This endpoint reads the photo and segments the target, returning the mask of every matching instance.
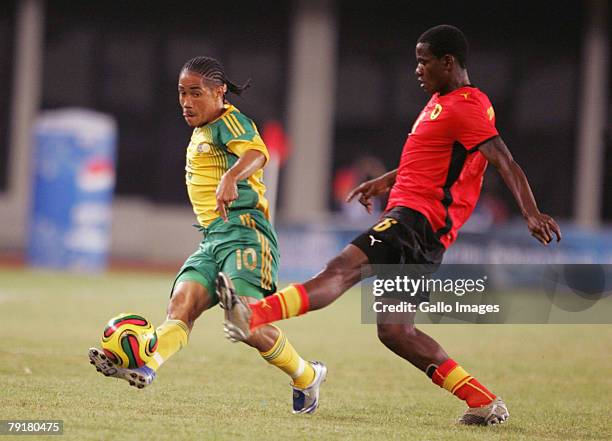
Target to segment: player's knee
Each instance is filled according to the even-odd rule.
[[[192,284],[180,283],[174,290],[170,301],[167,308],[167,315],[169,319],[180,320],[192,327],[194,322],[204,310],[208,309],[210,302],[204,291],[204,288],[199,285]]]
[[[352,265],[348,265],[340,256],[328,262],[324,268],[323,273],[327,278],[331,279],[336,283],[342,285],[351,286],[358,282],[361,278],[361,272],[360,268],[356,268]]]
[[[190,299],[188,295],[183,291],[175,290],[167,308],[167,315],[169,319],[180,320],[186,323],[191,322],[192,311],[193,307],[193,303]]]
[[[379,340],[386,346],[395,346],[401,342],[405,342],[416,336],[416,328],[411,324],[378,324],[377,328]]]

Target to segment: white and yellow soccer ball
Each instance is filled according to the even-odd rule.
[[[152,359],[157,349],[158,341],[156,331],[151,322],[138,314],[130,313],[123,313],[115,317],[111,318],[104,329],[102,340],[102,348],[107,357],[115,364],[121,367],[130,369],[142,367]]]

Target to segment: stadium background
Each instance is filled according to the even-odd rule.
[[[162,269],[162,274],[137,273],[128,283],[111,271],[92,292],[113,298],[92,303],[96,321],[116,313],[123,300],[136,307],[143,300],[134,293],[142,277],[144,290],[155,290],[154,301],[143,309],[161,320],[171,274],[199,241],[184,185],[184,151],[190,132],[180,114],[176,94],[177,71],[185,60],[200,53],[215,56],[224,63],[231,78],[241,82],[251,77],[254,83],[241,99],[229,98],[262,128],[279,121],[287,137],[291,152],[281,168],[275,221],[280,237],[282,259],[281,280],[295,280],[310,276],[372,219],[337,201],[344,188],[375,171],[395,167],[411,123],[427,99],[414,80],[414,43],[419,34],[432,25],[451,22],[464,30],[470,42],[469,72],[472,81],[489,95],[496,111],[498,129],[531,182],[540,209],[560,219],[565,241],[547,250],[530,238],[508,191],[493,171],[488,171],[481,203],[447,258],[451,262],[527,262],[553,258],[557,261],[612,263],[612,106],[609,31],[611,9],[604,0],[517,3],[483,1],[422,3],[326,0],[201,2],[153,6],[139,2],[78,2],[55,0],[6,0],[0,15],[0,304],[23,293],[25,299],[41,296],[41,305],[51,305],[50,295],[79,305],[75,292],[88,289],[87,277],[32,272],[21,265],[26,261],[34,156],[30,129],[40,111],[78,106],[111,114],[118,122],[117,169],[110,248],[112,269]],[[25,333],[10,330],[12,326],[41,316],[15,302],[15,315],[5,306],[3,340],[36,347]],[[548,330],[543,330],[554,353],[559,338],[569,342],[570,361],[577,365],[590,360],[585,354],[570,356],[592,330]],[[356,326],[356,320],[336,320],[332,311],[321,314],[322,320],[335,321],[328,343],[344,345],[342,326]],[[92,330],[80,324],[84,346],[90,341]],[[8,363],[0,363],[0,373],[14,375]],[[314,335],[304,324],[291,325],[296,329]],[[13,346],[8,345],[4,360],[14,357]],[[516,330],[518,338],[528,338],[529,330]],[[609,326],[596,331],[609,340]],[[9,401],[7,414],[20,415]],[[383,352],[373,358],[386,364]],[[540,360],[537,350],[526,359]],[[131,294],[118,293],[128,285]],[[308,345],[306,336],[297,343]]]
[[[182,120],[176,98],[177,71],[188,57],[204,53],[220,58],[237,82],[252,78],[253,86],[242,98],[232,99],[239,108],[253,117],[262,130],[273,120],[282,123],[292,152],[281,170],[276,224],[279,229],[293,235],[296,224],[305,227],[315,240],[301,241],[312,244],[337,242],[325,233],[340,227],[358,231],[372,220],[337,201],[344,188],[371,172],[396,166],[409,125],[426,100],[414,79],[413,45],[419,34],[433,23],[450,22],[463,28],[471,41],[470,67],[471,80],[489,94],[495,106],[499,130],[530,180],[541,209],[560,219],[567,227],[599,227],[612,220],[612,164],[609,105],[611,99],[606,2],[531,2],[528,8],[517,8],[513,2],[471,2],[466,6],[450,2],[435,8],[423,3],[400,8],[397,2],[298,1],[257,3],[240,1],[222,5],[195,2],[188,10],[169,5],[143,8],[138,2],[75,3],[66,1],[30,2],[7,1],[0,20],[0,118],[0,215],[5,226],[0,233],[0,250],[20,253],[26,243],[33,157],[29,128],[40,109],[83,107],[105,112],[116,118],[119,130],[116,185],[111,251],[114,258],[177,263],[191,250],[198,233],[187,227],[193,219],[184,188],[184,148],[190,132]],[[510,195],[495,173],[490,171],[471,230],[484,232],[492,226],[511,225],[518,213]],[[335,245],[320,251],[314,264],[337,250]],[[294,261],[286,261],[285,270],[290,271]],[[302,261],[308,272],[317,269]],[[291,248],[282,255],[296,255]]]

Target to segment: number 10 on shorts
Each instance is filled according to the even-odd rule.
[[[236,252],[236,266],[237,270],[242,270],[243,266],[247,269],[252,271],[256,269],[257,265],[257,253],[253,248],[237,249]]]

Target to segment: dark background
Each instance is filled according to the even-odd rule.
[[[471,81],[488,94],[496,110],[498,129],[529,178],[542,210],[566,218],[572,215],[576,142],[581,74],[581,52],[585,10],[582,1],[546,2],[496,2],[484,1],[432,3],[338,1],[336,5],[338,29],[338,68],[333,161],[334,171],[363,156],[375,155],[389,170],[397,165],[402,145],[416,115],[428,99],[414,81],[414,44],[421,32],[434,25],[446,22],[460,27],[468,37],[471,51],[468,66]],[[117,195],[138,195],[159,203],[187,203],[183,179],[184,151],[191,131],[181,118],[176,95],[177,74],[182,64],[192,56],[204,54],[220,58],[233,81],[253,80],[253,87],[232,102],[261,125],[271,119],[285,120],[292,2],[196,2],[159,6],[110,1],[90,4],[52,0],[46,3],[46,47],[44,63],[43,109],[71,106],[84,106],[113,114],[119,122],[119,138]],[[4,2],[0,22],[0,189],[6,189],[15,2]],[[608,132],[605,173],[604,218],[612,220],[612,157]],[[502,189],[495,174],[488,173],[486,188],[514,207],[508,191]],[[330,208],[334,207],[330,189]]]

